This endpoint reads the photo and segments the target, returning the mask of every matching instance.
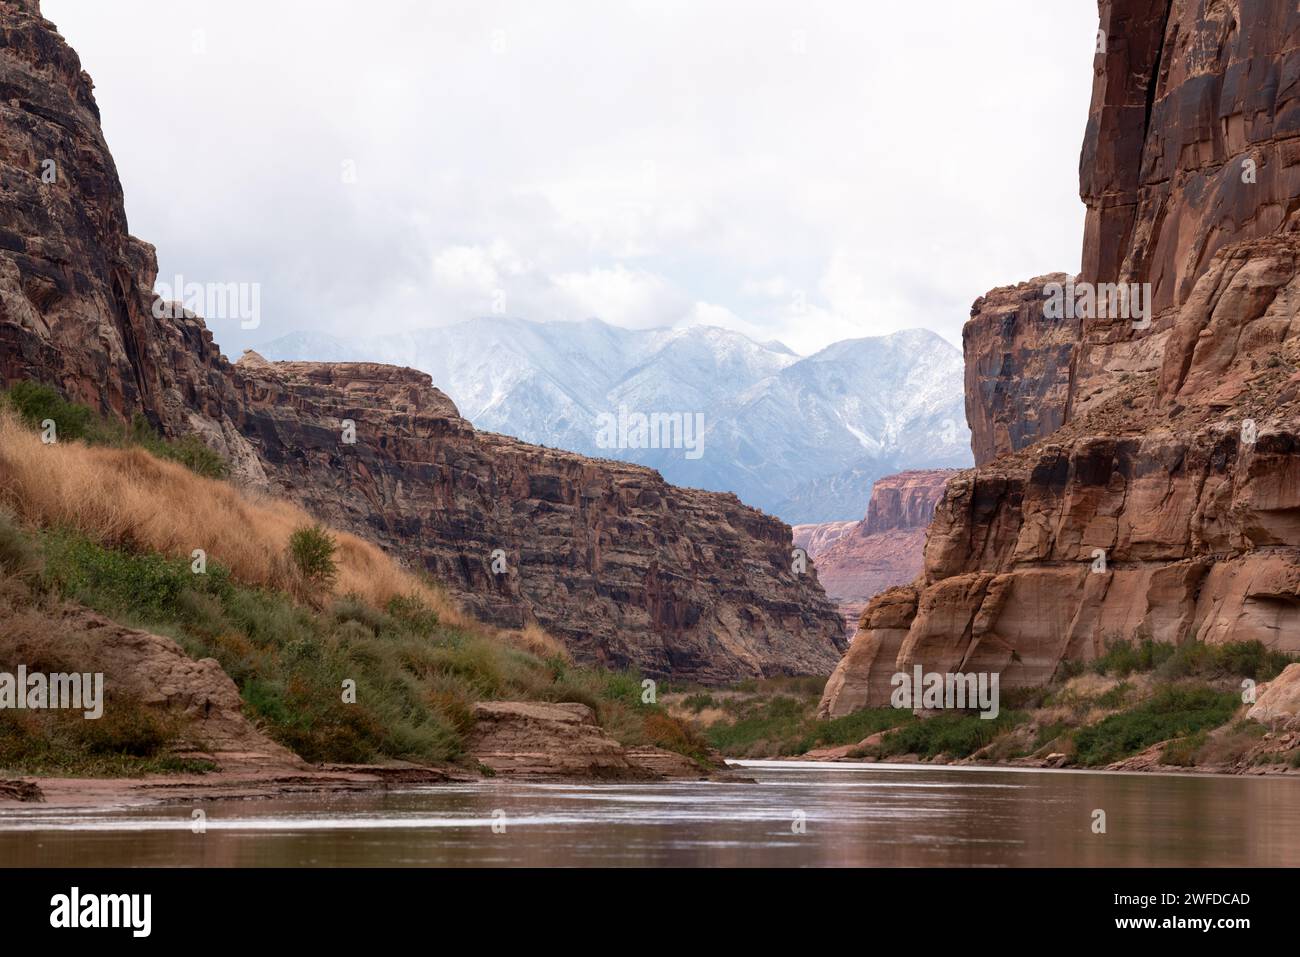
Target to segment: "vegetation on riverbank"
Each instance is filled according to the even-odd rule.
[[[694,724],[702,735],[727,756],[741,758],[792,757],[838,747],[837,756],[866,760],[895,760],[906,757],[945,761],[969,759],[999,762],[1051,763],[1062,766],[1103,767],[1163,744],[1158,764],[1210,768],[1284,762],[1300,767],[1300,739],[1291,747],[1281,738],[1277,747],[1264,747],[1267,729],[1245,718],[1242,681],[1268,682],[1296,659],[1257,643],[1165,645],[1145,641],[1132,643],[1114,642],[1096,662],[1072,665],[1049,687],[1003,691],[997,719],[983,719],[975,712],[947,712],[919,718],[906,709],[868,708],[828,722],[815,719],[823,682],[819,679],[780,679],[747,683],[728,689],[680,689],[663,700],[675,715]]]

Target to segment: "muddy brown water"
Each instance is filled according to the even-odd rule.
[[[256,801],[218,800],[181,805],[76,810],[24,806],[0,810],[0,865],[10,866],[1001,866],[1300,866],[1300,778],[1128,774],[759,761],[744,766],[756,784],[710,782],[582,785],[490,781],[357,794],[299,796]],[[1097,811],[1105,811],[1105,833],[1094,833]]]

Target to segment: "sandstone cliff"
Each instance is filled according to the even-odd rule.
[[[996,291],[978,302],[965,332],[969,413],[978,467],[950,482],[929,531],[923,573],[913,585],[879,595],[864,612],[858,637],[828,685],[820,712],[832,716],[888,702],[888,675],[919,663],[928,671],[996,671],[1004,688],[1045,683],[1065,659],[1091,659],[1111,641],[1257,641],[1294,653],[1300,648],[1300,237],[1291,230],[1300,195],[1294,157],[1300,12],[1274,4],[1101,0],[1105,51],[1097,57],[1093,104],[1081,160],[1081,193],[1089,208],[1080,282],[1150,282],[1154,307],[1148,323],[1114,317],[1059,324],[1033,307],[1044,280]]]
[[[865,518],[857,523],[834,523],[830,526],[797,526],[795,544],[806,548],[816,567],[819,579],[846,619],[847,637],[852,640],[857,630],[859,618],[867,602],[885,589],[912,582],[922,569],[926,530],[948,479],[958,474],[957,470],[915,470],[881,478],[874,483]]]
[[[129,236],[118,176],[103,137],[90,81],[74,53],[40,13],[37,0],[0,0],[0,385],[28,377],[55,384],[70,397],[118,415],[142,414],[167,435],[196,432],[231,461],[238,480],[291,497],[325,520],[373,539],[442,582],[475,613],[500,625],[538,621],[566,642],[580,662],[640,666],[647,674],[716,682],[760,675],[829,673],[843,646],[841,621],[815,578],[791,571],[790,528],[728,496],[674,488],[652,470],[562,453],[475,431],[425,376],[410,370],[371,365],[266,364],[254,358],[234,366],[221,355],[200,318],[155,309],[153,248]],[[506,572],[493,573],[491,555],[500,548]],[[356,442],[344,439],[345,419],[354,422]]]

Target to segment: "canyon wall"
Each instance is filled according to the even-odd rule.
[[[914,470],[880,478],[874,484],[865,518],[857,523],[832,523],[828,526],[796,526],[795,544],[806,548],[816,567],[820,582],[845,617],[849,641],[856,635],[859,616],[870,599],[885,589],[912,582],[922,569],[926,530],[948,479],[960,473],[956,470]]]
[[[580,662],[639,666],[647,675],[716,682],[769,674],[828,674],[843,649],[842,623],[811,570],[805,575],[792,571],[790,528],[729,496],[675,488],[649,469],[549,450],[474,430],[423,373],[375,364],[228,363],[199,317],[155,307],[155,253],[128,233],[121,186],[101,130],[91,81],[35,0],[0,0],[0,385],[31,378],[55,385],[69,397],[118,416],[142,415],[165,435],[199,434],[233,463],[235,480],[292,498],[323,519],[375,540],[414,567],[426,569],[471,611],[496,624],[538,622],[562,639]],[[506,571],[494,574],[492,556],[500,548]],[[346,419],[355,425],[355,443],[345,438]]]
[[[1088,209],[1080,283],[1151,283],[1150,322],[1117,315],[1062,324],[1032,306],[1043,280],[995,291],[977,304],[966,330],[968,407],[978,467],[949,482],[928,534],[923,572],[913,584],[878,595],[863,612],[858,636],[828,684],[820,710],[827,717],[889,702],[889,677],[898,670],[999,672],[1004,689],[1045,684],[1065,660],[1091,660],[1117,641],[1256,641],[1300,653],[1300,235],[1293,230],[1300,192],[1295,166],[1300,14],[1282,4],[1103,0],[1100,7],[1105,47],[1096,60],[1093,103],[1081,160],[1081,193]]]

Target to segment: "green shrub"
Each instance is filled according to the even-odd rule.
[[[1092,663],[1093,670],[1100,675],[1112,675],[1123,679],[1136,672],[1148,672],[1166,661],[1175,654],[1175,646],[1164,643],[1157,643],[1149,638],[1135,643],[1113,640],[1107,642],[1105,653]]]
[[[318,589],[328,590],[337,578],[337,567],[334,557],[337,547],[335,540],[320,524],[301,528],[292,533],[289,543],[289,552],[294,566],[305,582]]]
[[[830,747],[857,743],[878,732],[892,729],[917,720],[909,710],[889,707],[863,709],[839,718],[816,722],[814,726],[800,741],[800,750],[806,751],[821,747]]]
[[[945,712],[906,724],[885,735],[875,752],[880,757],[896,754],[916,754],[927,759],[942,755],[954,758],[967,757],[1026,720],[1024,713],[1011,710],[1004,710],[994,719],[985,719],[976,714]]]
[[[38,546],[22,527],[16,518],[0,507],[0,572],[21,579],[39,579],[43,565],[42,557]]]
[[[186,560],[169,558],[153,553],[138,554],[102,548],[83,537],[67,532],[57,532],[46,535],[44,543],[45,579],[49,585],[64,595],[90,604],[110,614],[126,614],[154,621],[189,621],[197,609],[190,593],[223,594],[230,586],[228,571],[216,563],[208,563],[206,575],[195,575]]]
[[[1206,687],[1165,686],[1156,692],[1155,696],[1132,710],[1109,716],[1096,724],[1080,729],[1075,736],[1077,761],[1086,767],[1108,764],[1137,753],[1160,741],[1188,736],[1220,726],[1230,719],[1240,702],[1236,692],[1218,692]]]
[[[1170,741],[1161,752],[1161,763],[1172,766],[1191,767],[1197,764],[1197,754],[1203,749],[1207,742],[1208,730],[1201,730],[1191,735]]]
[[[39,430],[44,428],[43,422],[51,420],[55,423],[57,439],[61,441],[102,439],[105,433],[93,412],[87,407],[64,400],[57,391],[47,385],[30,381],[20,381],[11,386],[5,396],[6,404],[16,412],[28,427]]]
[[[1210,678],[1230,676],[1265,681],[1270,680],[1295,661],[1295,657],[1268,648],[1259,641],[1207,644],[1197,641],[1179,646],[1176,651],[1157,671],[1157,675],[1166,680],[1195,676]]]
[[[1108,641],[1106,653],[1093,662],[1093,670],[1099,674],[1108,674],[1123,678],[1135,672],[1155,672],[1160,679],[1168,681],[1195,676],[1209,677],[1232,676],[1253,678],[1258,681],[1270,680],[1297,658],[1268,648],[1258,641],[1209,644],[1199,641],[1192,641],[1176,646],[1147,639],[1136,643]]]
[[[1095,702],[1100,708],[1113,709],[1121,707],[1125,701],[1131,689],[1130,682],[1124,681],[1099,695]]]

